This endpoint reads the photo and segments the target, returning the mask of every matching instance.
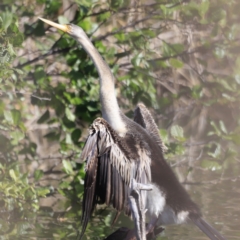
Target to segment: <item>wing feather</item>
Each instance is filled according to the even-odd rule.
[[[105,201],[107,205],[109,205],[111,200],[111,181],[112,175],[111,177],[112,173],[111,170],[111,166],[112,165],[108,164],[106,166],[107,179],[106,186],[106,201]],[[109,157],[109,155],[107,159],[106,157],[106,161],[108,161]]]
[[[94,209],[95,205],[95,197],[96,181],[98,164],[97,153],[97,146],[95,145],[94,144],[93,148],[88,155],[88,161],[86,167],[86,172],[84,184],[84,190],[85,188],[84,195],[82,209],[83,209],[82,214],[82,220],[81,218],[82,224],[82,231],[80,236],[80,240],[83,235],[83,234],[86,229],[90,216]]]
[[[167,148],[164,144],[159,134],[159,131],[157,126],[151,114],[144,104],[138,104],[134,112],[134,121],[136,122],[144,128],[145,128],[148,133],[155,141],[160,147],[163,152],[164,152],[168,149]]]
[[[84,147],[80,157],[80,161],[79,162],[83,161],[84,160],[88,159],[88,155],[90,154],[92,149],[95,147],[97,139],[97,137],[94,133],[92,136],[90,133],[87,139]]]
[[[151,160],[147,152],[144,152],[144,148],[141,147],[141,143],[137,140],[135,145],[139,145],[139,149],[137,148],[138,153],[136,153],[134,158],[131,150],[124,141],[109,125],[104,119],[98,118],[93,123],[90,128],[88,137],[81,155],[81,159],[86,160],[86,170],[83,201],[82,208],[82,227],[81,238],[86,230],[87,224],[94,209],[97,202],[104,203],[108,205],[112,204],[115,209],[119,212],[124,209],[126,214],[130,215],[130,210],[128,200],[130,193],[130,182],[131,178],[135,178],[137,182],[144,183],[150,182],[151,178],[150,164]],[[133,137],[131,141],[135,141]]]
[[[106,155],[104,155],[101,157],[101,161],[99,161],[99,172],[98,177],[99,177],[98,181],[98,185],[99,185],[97,190],[101,201],[103,204],[106,200],[106,188],[105,188],[107,180],[107,159]],[[100,190],[101,188],[101,192]]]
[[[113,200],[113,206],[116,210],[117,209],[119,208],[118,203],[118,175],[119,175],[116,171],[116,167],[112,166],[112,184],[111,188],[112,186]]]
[[[124,183],[120,175],[118,173],[119,179],[119,209],[117,210],[121,211],[123,210],[124,204],[124,196],[125,198],[124,191]]]

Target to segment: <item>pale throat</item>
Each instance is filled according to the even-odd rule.
[[[102,116],[109,124],[119,135],[123,137],[126,134],[127,130],[126,126],[123,121],[121,117],[120,110],[118,106],[117,101],[115,96],[111,96],[112,94],[116,95],[115,94],[114,92],[109,92],[107,96],[100,93],[101,97],[102,111]],[[106,90],[105,88],[104,92]]]
[[[86,51],[87,51],[95,65],[97,69],[100,79],[100,97],[102,109],[102,116],[119,135],[122,136],[126,134],[127,130],[126,126],[121,116],[120,110],[118,105],[117,100],[115,93],[114,78],[110,68],[109,67],[95,48],[91,42],[86,36],[86,40],[80,39],[79,40]]]

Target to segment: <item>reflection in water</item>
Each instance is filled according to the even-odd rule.
[[[222,176],[223,180],[215,182],[212,180],[221,180],[220,173],[208,171],[196,170],[192,181],[204,182],[204,184],[191,184],[185,185],[195,202],[201,207],[204,218],[223,234],[228,239],[240,239],[240,211],[239,202],[240,196],[239,179],[234,179],[238,174],[238,169],[236,165],[236,168],[231,169]],[[56,195],[53,197],[41,200],[41,210],[35,213],[28,213],[28,217],[23,219],[19,215],[16,219],[10,218],[5,219],[2,212],[0,219],[0,239],[71,239],[76,239],[76,230],[79,226],[81,213],[79,205],[75,206],[60,195]],[[104,236],[108,235],[115,230],[121,227],[133,227],[131,221],[125,215],[120,216],[119,220],[115,226],[111,228],[111,222],[114,217],[114,212],[101,206],[96,212],[91,221],[83,239],[104,239]],[[168,226],[162,234],[156,239],[169,239],[173,240],[188,239],[202,240],[209,239],[193,225],[183,225],[179,226]],[[69,206],[72,206],[70,210],[66,211]]]

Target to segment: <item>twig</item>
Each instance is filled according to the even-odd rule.
[[[35,95],[31,94],[31,96],[38,99],[42,101],[44,100],[49,101],[51,101],[51,98],[40,97]]]
[[[54,50],[53,49],[49,50],[46,54],[41,55],[33,59],[22,64],[16,66],[15,68],[23,68],[23,67],[31,64],[47,57],[51,55],[55,55],[55,54],[67,52],[71,49],[72,49],[72,47],[68,47],[66,48]]]

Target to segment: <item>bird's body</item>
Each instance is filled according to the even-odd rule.
[[[86,161],[86,173],[84,187],[84,193],[82,213],[82,236],[86,228],[91,215],[97,203],[105,203],[112,206],[119,212],[124,211],[127,215],[131,215],[129,203],[130,187],[130,182],[132,178],[138,182],[144,184],[151,184],[152,188],[150,192],[141,191],[144,208],[147,209],[148,225],[148,230],[158,225],[177,224],[190,221],[194,223],[212,240],[226,240],[216,230],[203,220],[199,209],[189,196],[178,180],[170,167],[164,159],[164,146],[158,132],[158,129],[150,113],[143,104],[139,104],[135,110],[134,121],[129,119],[120,111],[114,89],[114,78],[109,68],[82,29],[74,25],[59,25],[47,20],[41,19],[51,25],[66,32],[80,43],[88,53],[92,59],[98,71],[100,79],[100,97],[102,108],[102,114],[103,118],[97,118],[90,127],[89,135],[82,153],[81,158]]]

